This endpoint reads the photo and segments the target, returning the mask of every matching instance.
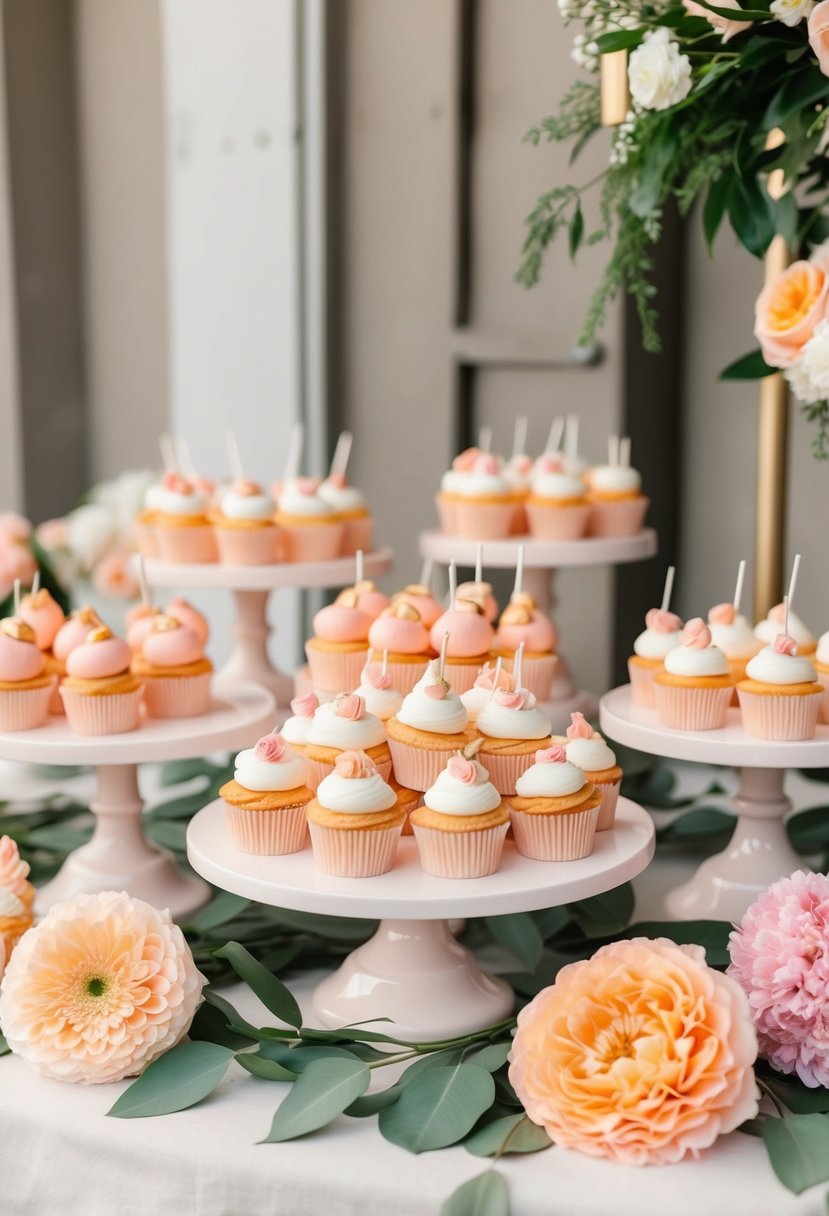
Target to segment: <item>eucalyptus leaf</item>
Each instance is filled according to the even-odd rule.
[[[539,911],[535,915],[535,920],[542,937],[546,941],[565,928],[570,921],[570,915],[566,907],[560,906]]]
[[[440,1208],[440,1216],[509,1216],[509,1195],[506,1181],[502,1175],[493,1169],[489,1170],[464,1183],[453,1192]]]
[[[723,921],[697,920],[698,921],[638,922],[627,927],[625,937],[667,938],[679,945],[700,945],[706,950],[706,962],[712,967],[724,967],[729,963],[728,942],[732,926]]]
[[[733,831],[736,821],[736,816],[715,807],[700,807],[683,814],[673,821],[667,830],[667,835],[679,840],[694,840],[721,835]]]
[[[809,808],[798,812],[787,820],[786,827],[789,838],[794,848],[801,853],[817,852],[829,846],[829,808],[821,806]]]
[[[758,349],[737,359],[720,372],[719,378],[724,381],[735,380],[756,380],[773,374],[778,370],[766,363],[761,351]]]
[[[163,1115],[189,1108],[212,1093],[224,1076],[234,1053],[232,1049],[213,1043],[201,1041],[180,1043],[151,1064],[141,1076],[129,1086],[107,1113],[111,1116],[121,1118],[137,1118]]]
[[[507,915],[486,918],[486,924],[496,941],[507,949],[530,971],[535,971],[541,959],[544,947],[544,941],[538,928],[529,913],[521,912]]]
[[[499,1155],[533,1153],[549,1148],[553,1143],[544,1129],[532,1122],[526,1115],[518,1114],[500,1118],[473,1132],[464,1142],[464,1146],[471,1154],[481,1157],[487,1157]]]
[[[147,836],[160,846],[179,853],[184,853],[186,849],[186,836],[187,824],[176,820],[154,819],[148,814],[145,818],[145,828]]]
[[[250,900],[227,891],[220,891],[210,902],[190,919],[190,927],[203,933],[213,929],[237,917],[250,906]]]
[[[302,1026],[302,1014],[298,1004],[286,986],[255,959],[245,947],[236,942],[230,942],[214,953],[217,957],[226,959],[240,977],[274,1015],[291,1026],[298,1028]]]
[[[492,1073],[495,1072],[505,1064],[512,1047],[512,1040],[506,1042],[487,1045],[470,1057],[470,1061]]]
[[[490,1074],[476,1064],[458,1064],[454,1066],[437,1067],[424,1072],[404,1088],[397,1102],[380,1113],[378,1126],[385,1139],[415,1153],[442,1148],[463,1139],[494,1100],[496,1087]]]
[[[224,1016],[228,1027],[246,1036],[247,1040],[259,1040],[262,1036],[261,1031],[245,1020],[227,1000],[214,991],[210,986],[204,989],[204,1001],[216,1009]]]
[[[353,1059],[358,1058],[355,1053],[343,1047],[332,1046],[292,1047],[283,1043],[265,1042],[260,1045],[258,1055],[278,1063],[295,1075],[299,1075],[312,1064],[327,1059]]]
[[[236,1055],[237,1062],[250,1073],[256,1077],[270,1081],[285,1082],[293,1082],[298,1074],[291,1071],[275,1060],[268,1059],[258,1053],[242,1052]]]
[[[283,1142],[309,1133],[327,1125],[362,1095],[368,1087],[371,1075],[367,1064],[353,1059],[326,1059],[313,1062],[297,1079],[275,1114],[270,1131],[262,1143]]]
[[[769,1118],[763,1126],[762,1133],[772,1168],[779,1179],[787,1189],[797,1194],[819,1183],[829,1180],[829,1118],[822,1114],[813,1113],[804,1115],[794,1114],[783,1119]]]
[[[765,1076],[760,1078],[762,1086],[768,1090],[794,1114],[829,1113],[829,1090],[823,1087],[811,1088],[804,1085],[794,1077],[773,1077]]]
[[[190,780],[195,778],[213,774],[215,767],[211,762],[201,758],[166,761],[162,766],[161,773],[161,785],[170,786]]]
[[[255,1041],[243,1033],[230,1029],[226,1014],[215,1005],[204,1000],[197,1010],[189,1031],[189,1037],[193,1040],[212,1042],[235,1050],[239,1050]]]
[[[401,1085],[394,1085],[384,1090],[380,1090],[370,1094],[366,1094],[356,1099],[344,1112],[347,1116],[358,1118],[368,1117],[378,1113],[382,1110],[396,1102],[402,1091]]]
[[[588,937],[600,937],[621,931],[628,923],[633,913],[635,901],[632,885],[627,882],[618,887],[597,896],[568,905],[573,916],[579,926]]]
[[[7,1054],[10,1054],[11,1050],[5,1038],[0,1031],[0,1057],[1,1057]]]

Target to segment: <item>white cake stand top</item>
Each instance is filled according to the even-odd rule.
[[[518,854],[508,839],[501,867],[494,875],[472,880],[448,880],[425,874],[420,866],[414,838],[401,837],[395,868],[385,875],[363,880],[331,877],[316,870],[310,846],[304,852],[280,857],[265,857],[239,853],[231,843],[221,799],[209,804],[191,820],[187,834],[187,856],[196,871],[220,888],[269,905],[314,913],[371,919],[392,918],[423,920],[500,914],[551,907],[604,892],[638,875],[647,866],[654,853],[654,827],[650,816],[636,804],[620,798],[614,830],[597,833],[594,852],[584,860],[559,863],[533,861]]]
[[[0,732],[0,759],[44,764],[118,765],[189,758],[221,750],[231,750],[251,746],[259,736],[272,728],[276,712],[274,699],[268,691],[256,685],[241,684],[214,696],[210,710],[205,714],[187,718],[155,719],[143,716],[140,728],[134,731],[105,736],[82,736],[71,731],[64,716],[51,716],[45,727],[19,732]]]
[[[145,559],[146,574],[151,587],[227,588],[236,590],[263,591],[285,588],[330,588],[346,586],[355,580],[355,558],[350,556],[317,563],[298,562],[267,565],[230,565],[222,563],[170,563],[152,559]],[[363,563],[364,575],[368,578],[378,577],[389,571],[393,563],[393,553],[390,548],[384,547],[364,554]]]
[[[600,701],[600,723],[602,732],[619,743],[658,756],[695,762],[740,767],[781,769],[790,767],[807,768],[829,767],[829,726],[818,726],[815,738],[807,741],[792,742],[757,739],[747,734],[742,725],[739,708],[729,708],[726,726],[720,730],[692,732],[667,728],[658,721],[655,709],[644,708],[633,704],[629,685],[624,685],[606,694]]]
[[[542,541],[528,536],[497,540],[484,541],[484,565],[489,568],[515,568],[519,545],[523,543],[525,550],[525,568],[552,569],[564,567],[585,567],[634,562],[650,558],[657,553],[657,535],[654,529],[646,528],[634,535],[622,537],[595,537],[566,541]],[[475,566],[478,542],[451,536],[436,528],[420,532],[419,553],[445,566],[453,559],[462,565]]]

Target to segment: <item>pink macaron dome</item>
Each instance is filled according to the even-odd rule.
[[[19,617],[13,617],[0,620],[0,683],[19,683],[37,678],[44,672],[45,662],[42,654],[36,643],[35,628]]]
[[[198,663],[204,656],[204,646],[198,634],[192,629],[182,624],[173,617],[161,613],[154,626],[144,639],[142,650],[143,658],[153,667],[175,667]]]
[[[479,582],[471,581],[460,584],[457,589],[458,598],[471,600],[481,607],[486,618],[492,625],[497,618],[499,611],[499,605],[493,594],[491,584],[483,581]]]
[[[57,633],[65,619],[64,612],[46,588],[24,596],[17,615],[34,629],[36,644],[41,651],[50,649]]]
[[[470,658],[488,653],[492,645],[494,632],[479,606],[472,601],[456,598],[456,606],[444,612],[437,620],[431,628],[430,638],[432,647],[436,652],[440,651],[444,633],[450,632],[447,654],[451,657]]]
[[[91,606],[83,606],[71,614],[59,629],[54,639],[52,647],[54,657],[64,663],[71,651],[82,644],[93,629],[99,627],[102,623],[96,611]]]
[[[392,597],[392,604],[406,603],[417,610],[423,623],[427,629],[431,629],[436,620],[442,615],[444,608],[432,594],[429,588],[423,584],[409,584]]]
[[[205,616],[184,598],[177,596],[170,600],[166,610],[167,614],[175,618],[198,635],[203,645],[208,642],[210,631],[209,624]]]
[[[556,633],[551,619],[538,609],[533,599],[525,593],[519,593],[512,596],[510,603],[501,615],[495,635],[495,650],[515,651],[523,642],[526,652],[546,653],[555,650]]]
[[[374,620],[388,607],[390,602],[389,597],[379,590],[371,580],[361,580],[348,590],[353,590],[357,598],[357,607]]]
[[[126,641],[114,635],[104,624],[88,632],[86,639],[69,653],[66,662],[67,673],[70,677],[88,680],[105,679],[119,675],[129,670],[132,658],[132,653]]]
[[[355,596],[353,602],[344,601],[341,597],[334,603],[323,608],[315,614],[313,620],[314,636],[323,640],[332,643],[351,643],[366,640],[372,623],[370,616],[357,606]]]
[[[372,624],[368,634],[369,641],[374,650],[381,652],[386,649],[393,654],[429,654],[431,645],[429,633],[416,608],[406,603],[399,601],[387,608]]]

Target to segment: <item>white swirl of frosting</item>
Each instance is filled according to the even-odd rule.
[[[602,736],[596,735],[591,738],[578,738],[570,740],[565,744],[565,750],[568,761],[582,770],[590,772],[596,772],[614,767],[616,763],[616,756]]]
[[[586,492],[586,488],[582,480],[578,477],[565,472],[540,472],[533,477],[532,486],[532,494],[540,498],[559,499],[583,498]]]
[[[583,771],[573,763],[567,761],[552,763],[535,763],[516,779],[516,793],[522,797],[547,797],[552,798],[568,796],[581,790],[586,785],[586,779]]]
[[[620,494],[638,493],[641,488],[641,477],[638,471],[628,466],[618,466],[608,465],[593,468],[590,478],[590,488],[597,493]]]
[[[440,772],[434,784],[424,793],[424,805],[431,810],[448,815],[463,816],[483,814],[495,809],[501,804],[502,799],[494,785],[490,782],[487,770],[475,761],[476,783],[466,783],[459,780],[446,769]]]
[[[530,489],[531,480],[532,460],[528,456],[519,454],[510,458],[504,468],[503,473],[514,492],[523,493]]]
[[[144,496],[143,505],[145,510],[155,511],[160,510],[164,495],[166,492],[162,482],[155,482],[148,487]]]
[[[425,672],[412,691],[404,699],[401,707],[397,714],[398,721],[413,728],[436,734],[453,734],[463,731],[468,722],[468,713],[459,696],[451,688],[446,690],[445,697],[439,700],[429,697],[425,691],[427,686],[435,685],[438,681],[439,660],[432,660],[427,666]]]
[[[829,631],[821,635],[818,642],[817,651],[815,657],[817,662],[825,666],[829,666]]]
[[[268,519],[274,514],[275,504],[270,495],[263,493],[243,495],[231,489],[222,494],[220,505],[221,514],[230,519],[239,520],[259,520]]]
[[[666,655],[675,648],[681,645],[682,629],[666,633],[646,628],[636,639],[633,646],[634,653],[642,658],[653,660],[664,660]]]
[[[365,497],[361,491],[352,485],[338,486],[326,479],[320,485],[318,492],[320,497],[338,512],[361,510],[365,509],[367,505]]]
[[[471,497],[508,496],[511,491],[510,483],[503,473],[486,473],[471,471],[463,475],[463,479],[459,482],[454,492],[464,497]]]
[[[810,659],[805,656],[781,654],[772,646],[767,646],[752,658],[746,666],[746,673],[749,678],[765,684],[778,685],[790,685],[804,683],[812,683],[816,681],[816,672]]]
[[[193,517],[205,515],[207,507],[206,497],[197,492],[183,494],[159,485],[157,502],[154,509],[161,513],[172,516]]]
[[[403,703],[403,695],[398,689],[391,687],[384,689],[378,689],[369,682],[362,682],[355,692],[365,700],[367,712],[373,715],[383,722],[397,714]]]
[[[701,677],[727,675],[730,670],[728,661],[723,651],[713,645],[702,648],[681,645],[669,651],[664,660],[665,671],[681,677]]]
[[[476,722],[477,729],[483,734],[489,737],[499,739],[534,740],[549,737],[551,730],[551,722],[545,713],[535,705],[529,705],[521,709],[511,708],[497,704],[494,697],[479,711]]]
[[[236,756],[234,776],[236,782],[244,788],[253,792],[284,791],[296,789],[304,785],[306,780],[306,761],[288,748],[279,761],[267,761],[256,755],[254,747],[242,751]]]
[[[708,627],[710,631],[713,645],[719,647],[730,660],[740,660],[749,658],[757,652],[761,644],[759,639],[755,635],[745,617],[740,615],[730,624],[714,622],[709,622]]]
[[[811,632],[802,619],[790,610],[788,614],[787,635],[793,638],[801,652],[805,649],[810,649],[815,646],[816,640]],[[755,636],[766,645],[771,645],[779,634],[784,632],[782,620],[775,621],[767,617],[756,625],[754,631]]]
[[[489,701],[491,696],[491,690],[474,685],[472,688],[462,694],[460,698],[462,703],[467,711],[470,721],[475,723],[480,712]]]
[[[288,515],[312,517],[328,517],[334,514],[333,508],[318,493],[308,494],[302,492],[295,481],[289,479],[282,488],[278,502],[278,510]]]
[[[397,797],[393,789],[375,772],[366,777],[345,778],[333,771],[320,782],[315,795],[321,806],[333,812],[351,814],[362,814],[386,811],[395,805]]]
[[[294,715],[287,718],[280,729],[280,733],[287,742],[295,744],[306,744],[312,721],[311,717],[298,716]]]
[[[373,715],[366,712],[362,718],[354,720],[339,716],[335,711],[335,702],[320,705],[314,714],[306,739],[307,743],[334,748],[340,750],[365,750],[386,742],[385,726]]]
[[[449,469],[443,475],[441,479],[441,490],[444,492],[458,494],[463,481],[468,475],[468,473],[453,469]]]

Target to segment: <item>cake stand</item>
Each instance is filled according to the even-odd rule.
[[[329,1028],[366,1023],[388,1033],[390,1019],[402,1040],[452,1038],[496,1023],[511,1014],[515,1000],[511,988],[502,980],[482,972],[472,954],[451,934],[448,919],[496,915],[551,907],[605,892],[640,874],[653,856],[655,834],[650,816],[636,804],[620,798],[615,828],[597,834],[594,852],[584,860],[561,863],[536,862],[518,854],[511,840],[507,840],[501,867],[494,875],[472,880],[449,880],[431,876],[422,871],[413,837],[401,837],[394,870],[372,879],[335,878],[317,871],[310,848],[289,856],[265,857],[241,853],[232,845],[221,800],[209,804],[191,820],[186,839],[191,865],[210,882],[226,890],[277,907],[328,915],[381,920],[375,935],[317,986],[312,1003],[317,1019]]]
[[[541,611],[550,614],[556,603],[553,586],[556,569],[632,563],[653,557],[657,551],[657,535],[654,529],[646,528],[633,536],[619,537],[592,537],[569,541],[543,541],[527,536],[484,542],[486,568],[516,569],[519,544],[524,546],[523,589],[533,597]],[[551,719],[553,733],[562,735],[570,724],[570,712],[581,711],[590,720],[595,719],[597,708],[596,698],[576,685],[565,658],[559,653],[550,701],[542,704]],[[453,559],[461,566],[475,566],[479,542],[450,536],[437,528],[420,533],[419,547],[420,555],[446,567]]]
[[[351,555],[326,562],[239,566],[216,563],[191,564],[163,562],[146,558],[145,568],[149,586],[170,588],[225,588],[232,592],[235,607],[234,648],[218,679],[232,687],[238,681],[258,683],[270,690],[280,708],[286,708],[294,694],[294,679],[278,671],[269,659],[268,646],[272,631],[267,615],[270,593],[282,589],[310,589],[344,587],[354,580],[355,558]],[[363,568],[366,579],[385,574],[391,567],[394,555],[388,547],[363,554]]]
[[[208,713],[188,718],[159,720],[144,717],[139,730],[106,736],[80,736],[71,731],[65,717],[55,716],[42,728],[21,732],[0,732],[0,758],[42,764],[81,764],[95,766],[96,793],[90,807],[96,819],[93,838],[70,855],[55,878],[37,890],[36,909],[40,916],[58,901],[86,891],[123,890],[158,907],[168,907],[175,921],[186,917],[207,901],[210,891],[202,881],[181,871],[170,853],[147,840],[142,829],[142,801],[139,793],[137,766],[142,762],[192,758],[214,751],[247,747],[273,725],[275,704],[269,691],[254,685],[242,685],[214,699]]]
[[[784,819],[793,807],[783,788],[786,769],[829,767],[829,726],[819,726],[814,740],[795,742],[757,739],[745,733],[738,708],[729,708],[726,726],[720,730],[696,732],[674,730],[659,724],[655,710],[633,705],[629,684],[608,692],[600,701],[600,729],[613,740],[652,755],[681,760],[740,768],[740,785],[732,804],[738,820],[727,848],[703,862],[692,878],[667,896],[667,911],[677,919],[717,919],[738,923],[751,903],[772,883],[804,866],[788,841]]]

